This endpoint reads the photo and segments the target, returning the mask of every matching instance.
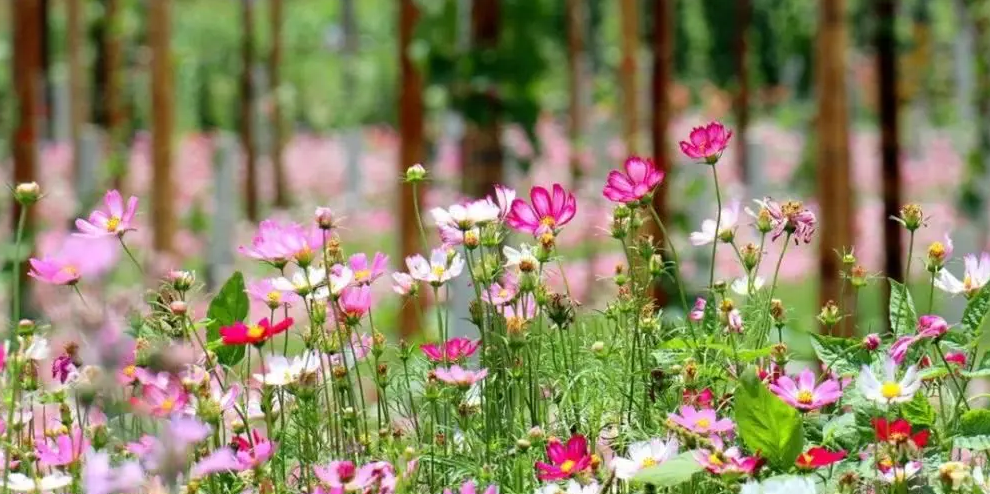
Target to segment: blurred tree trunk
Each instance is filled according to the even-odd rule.
[[[876,56],[878,79],[879,114],[881,130],[881,151],[883,186],[885,271],[887,276],[905,283],[902,258],[903,253],[902,226],[887,218],[899,216],[899,210],[902,205],[901,184],[899,160],[899,132],[898,125],[899,87],[897,73],[897,61],[895,29],[896,19],[896,0],[878,0],[876,4],[877,25],[876,38]],[[889,321],[889,291],[884,291],[887,311]]]
[[[816,73],[818,96],[818,150],[817,169],[818,197],[821,209],[819,237],[820,301],[822,305],[830,301],[835,301],[845,308],[840,298],[842,279],[840,275],[841,263],[837,253],[853,245],[852,203],[853,197],[850,184],[845,51],[846,53],[846,13],[845,0],[821,0],[820,7]],[[835,327],[835,331],[842,336],[850,336],[852,327],[847,319]]]
[[[244,151],[246,164],[245,198],[246,214],[250,221],[256,221],[258,216],[258,202],[256,158],[256,149],[254,135],[254,101],[253,82],[254,44],[253,31],[254,25],[253,0],[241,0],[241,16],[242,32],[241,45],[242,67],[240,82],[240,115],[241,143]]]
[[[975,41],[975,70],[976,74],[975,101],[977,119],[976,124],[976,146],[972,153],[970,167],[973,171],[969,178],[974,184],[986,183],[987,175],[990,170],[990,59],[988,55],[990,51],[990,0],[971,0],[970,11],[974,19]],[[990,233],[985,223],[987,216],[984,212],[977,216],[982,222],[977,226],[983,234],[978,249],[985,249],[990,240]],[[986,211],[987,198],[983,196],[981,202],[981,211]],[[986,194],[986,186],[978,187],[982,194]]]
[[[152,143],[152,207],[153,247],[156,252],[171,252],[175,226],[171,147],[173,134],[173,87],[170,45],[171,33],[171,0],[151,0],[148,6],[148,25],[151,54]]]
[[[269,62],[269,80],[271,88],[272,132],[272,161],[274,169],[275,194],[275,206],[284,207],[289,204],[285,180],[285,174],[283,161],[284,135],[285,126],[281,109],[280,92],[281,79],[280,70],[283,51],[283,0],[271,0],[270,24],[272,40]]]
[[[13,183],[17,184],[36,180],[39,126],[41,121],[41,100],[43,93],[42,36],[46,29],[42,23],[41,0],[18,0],[12,3],[12,27],[13,35],[12,78],[16,107],[16,122],[11,139],[13,159]],[[30,293],[27,289],[26,276],[28,268],[26,262],[21,264],[22,270],[16,274],[20,279],[21,307],[30,306],[25,296]],[[17,201],[12,201],[12,222],[10,239],[15,237],[21,209]],[[33,223],[34,211],[28,210],[24,244],[30,246],[30,227]],[[32,249],[21,247],[20,253],[25,256]]]
[[[101,0],[104,14],[96,20],[91,31],[91,44],[96,47],[96,55],[92,70],[91,86],[89,91],[91,104],[89,108],[82,110],[89,112],[91,121],[105,130],[106,138],[107,161],[114,188],[122,191],[126,175],[126,153],[123,149],[125,114],[122,102],[124,95],[122,84],[123,49],[120,30],[121,0]],[[77,1],[84,6],[86,0],[70,0]]]
[[[583,103],[585,85],[584,81],[586,74],[584,60],[584,33],[586,18],[586,11],[585,0],[566,0],[568,49],[567,54],[568,66],[570,74],[569,109],[569,121],[568,134],[571,148],[570,161],[570,167],[572,182],[571,186],[575,189],[579,189],[582,176],[581,162],[583,147],[582,142],[585,119]]]
[[[43,131],[43,136],[54,140],[56,122],[53,105],[55,98],[55,87],[51,69],[53,61],[54,49],[51,39],[52,15],[51,0],[41,0],[41,22],[42,30],[40,34],[41,38],[42,73],[42,84],[41,113],[43,117],[42,125],[39,129]]]
[[[654,0],[653,59],[652,99],[653,108],[652,136],[654,160],[657,167],[669,177],[656,190],[653,202],[662,221],[668,223],[670,218],[666,200],[670,181],[671,159],[667,137],[667,132],[672,115],[669,97],[673,75],[673,30],[674,4],[673,0]],[[667,304],[668,296],[663,286],[657,282],[653,289],[653,296],[656,307],[663,307]],[[664,245],[664,240],[658,227],[650,222],[652,234],[656,245]]]
[[[80,170],[81,140],[82,126],[86,117],[86,99],[84,83],[82,52],[84,46],[83,27],[84,22],[82,4],[83,0],[67,0],[66,5],[67,10],[66,15],[67,30],[66,37],[66,48],[68,63],[68,72],[70,111],[70,133],[73,150],[73,177],[78,177]],[[87,198],[76,198],[81,201]]]
[[[470,197],[484,196],[492,191],[492,187],[502,179],[503,161],[503,153],[500,141],[500,126],[501,100],[495,88],[484,90],[473,88],[474,93],[469,97],[470,105],[479,105],[478,118],[467,121],[462,150],[463,156],[463,191]],[[482,59],[495,57],[501,24],[499,0],[473,0],[471,14],[471,40],[474,49],[491,52],[491,57],[479,57]]]
[[[400,61],[399,118],[400,146],[398,165],[399,176],[404,176],[406,168],[421,162],[424,157],[424,141],[422,85],[422,77],[410,57],[409,52],[419,14],[415,0],[401,0],[399,11],[399,57]],[[414,199],[412,187],[403,185],[397,206],[400,223],[400,251],[403,259],[429,247],[419,245],[417,220],[412,206]],[[411,338],[420,331],[419,312],[413,304],[423,302],[423,296],[402,305],[400,317],[400,333],[403,338]],[[421,186],[417,191],[422,192]]]
[[[637,89],[639,37],[639,10],[637,0],[620,0],[621,32],[621,47],[620,82],[622,98],[622,131],[627,154],[632,155],[636,154],[638,149],[637,140],[639,110]]]
[[[751,0],[737,0],[736,41],[736,64],[738,89],[735,102],[736,120],[736,143],[739,169],[742,182],[747,185],[750,183],[751,174],[748,150],[747,135],[750,117],[750,106],[748,60],[748,36],[752,14]]]

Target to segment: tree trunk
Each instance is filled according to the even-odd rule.
[[[582,134],[584,126],[584,110],[583,106],[585,69],[584,64],[584,32],[586,16],[584,0],[566,0],[568,49],[567,53],[568,67],[570,72],[569,119],[568,135],[571,147],[570,162],[570,167],[572,182],[571,186],[576,190],[580,187],[582,172],[580,160],[583,148],[582,143]]]
[[[622,98],[622,126],[623,138],[627,154],[632,155],[636,154],[638,149],[637,143],[638,123],[639,112],[637,87],[639,38],[639,12],[637,0],[620,0],[621,32],[621,49],[622,55],[620,67],[620,82]]]
[[[970,13],[974,19],[975,43],[975,67],[976,79],[975,83],[976,129],[976,146],[971,167],[973,171],[970,178],[975,184],[984,183],[990,170],[990,60],[987,56],[990,45],[990,0],[971,0]],[[978,227],[982,233],[978,248],[984,250],[990,241],[990,236],[986,222],[987,214],[983,213],[977,216],[979,221]],[[986,211],[987,204],[986,187],[978,187],[979,193],[983,194],[981,211]]]
[[[242,60],[242,69],[240,81],[240,113],[241,143],[244,151],[246,164],[245,198],[246,214],[249,220],[256,221],[258,217],[258,203],[256,157],[256,150],[254,134],[254,116],[253,105],[254,101],[253,82],[254,43],[253,34],[254,20],[252,0],[241,0],[242,28],[241,50]]]
[[[54,139],[56,121],[53,104],[55,100],[55,85],[51,77],[52,73],[51,69],[54,56],[54,48],[51,42],[50,29],[53,24],[51,19],[52,15],[51,0],[41,0],[41,23],[42,29],[41,33],[42,81],[41,114],[43,115],[40,129],[47,138]]]
[[[878,79],[879,114],[881,130],[881,155],[882,165],[884,218],[897,217],[902,203],[900,169],[899,165],[898,94],[897,62],[895,30],[896,16],[896,0],[878,0],[876,4],[877,23],[876,40],[876,56]],[[902,226],[894,221],[884,220],[885,274],[904,283],[908,282],[903,278],[903,263]],[[889,309],[889,291],[884,291],[887,302],[883,305]]]
[[[84,46],[82,0],[67,0],[66,5],[67,39],[66,48],[68,63],[68,71],[70,111],[70,133],[73,150],[73,175],[77,178],[80,172],[81,139],[82,126],[86,117],[86,100],[82,68],[82,50]],[[81,202],[90,198],[76,198]]]
[[[739,171],[742,182],[747,185],[750,183],[750,168],[747,139],[747,132],[750,118],[749,107],[748,38],[752,13],[751,0],[737,0],[738,17],[736,23],[737,28],[736,51],[736,65],[738,90],[736,96],[735,108],[736,114],[736,141]]]
[[[491,192],[494,185],[502,179],[503,155],[500,139],[501,100],[496,92],[489,91],[482,94],[474,94],[472,99],[485,101],[485,112],[480,118],[467,122],[463,145],[463,190],[469,197],[481,197]],[[476,49],[494,52],[497,47],[501,23],[499,0],[474,0],[471,13],[471,31],[472,43]]]
[[[172,243],[175,227],[173,186],[171,168],[171,143],[173,128],[173,87],[170,45],[171,16],[171,0],[151,0],[149,4],[148,17],[149,39],[151,50],[151,76],[153,168],[152,173],[152,208],[153,246],[155,251],[167,253],[172,251]]]
[[[399,118],[400,146],[398,165],[399,176],[403,176],[407,168],[421,162],[424,157],[424,133],[423,120],[422,77],[408,54],[419,16],[419,11],[414,0],[401,0],[399,12],[399,57],[400,63]],[[414,199],[412,187],[404,186],[401,191],[397,206],[400,223],[400,248],[403,259],[429,247],[420,244],[416,217],[412,205]],[[412,338],[420,329],[419,312],[413,304],[422,302],[424,298],[420,297],[402,305],[400,317],[400,333],[403,338]]]
[[[673,13],[674,2],[670,0],[654,0],[653,64],[652,99],[654,113],[651,130],[655,163],[658,169],[668,174],[668,178],[657,188],[652,202],[663,222],[668,222],[669,218],[666,199],[670,182],[671,160],[667,138],[667,132],[672,115],[668,96],[673,76]],[[667,304],[668,294],[660,283],[654,285],[653,296],[656,307],[663,307]],[[657,245],[664,245],[664,240],[658,227],[651,222],[651,233]]]
[[[285,207],[289,204],[285,180],[285,174],[283,160],[284,135],[285,125],[281,111],[280,90],[281,81],[280,68],[283,50],[283,0],[271,0],[271,10],[270,17],[272,42],[269,63],[269,75],[271,91],[272,127],[272,159],[276,194],[274,203],[278,207]]]
[[[836,301],[843,307],[848,307],[840,301],[842,279],[840,275],[841,263],[837,253],[853,244],[852,204],[853,196],[850,184],[845,52],[846,48],[845,17],[845,0],[822,0],[820,5],[817,62],[818,116],[818,156],[817,167],[818,197],[821,203],[821,227],[819,233],[820,301],[823,306],[829,300]],[[852,327],[846,319],[834,330],[843,336],[850,336]]]

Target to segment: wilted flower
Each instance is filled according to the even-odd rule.
[[[723,152],[727,148],[729,140],[732,136],[732,132],[728,130],[719,122],[714,121],[702,127],[697,127],[693,128],[689,136],[689,140],[680,142],[679,147],[688,158],[703,160],[708,164],[715,164],[720,158]]]
[[[770,225],[771,239],[775,240],[785,233],[790,233],[793,237],[796,244],[803,240],[806,244],[810,241],[816,229],[817,221],[816,216],[810,210],[806,209],[800,201],[789,201],[782,204],[778,203],[768,196],[761,200],[755,200],[761,207],[757,220],[759,221],[764,212],[768,215]]]

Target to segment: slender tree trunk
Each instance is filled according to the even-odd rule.
[[[976,148],[974,152],[971,179],[977,183],[987,180],[987,176],[990,171],[990,60],[987,56],[990,51],[990,0],[972,0],[969,10],[974,21],[975,41],[974,58],[976,79],[975,83],[976,129]],[[987,213],[978,214],[980,232],[983,232],[978,248],[983,249],[990,243],[990,233],[986,224]],[[982,198],[983,212],[987,206],[987,197]],[[979,193],[986,194],[984,187],[978,187]]]
[[[667,137],[667,132],[672,115],[668,94],[670,89],[673,77],[673,32],[674,2],[670,0],[654,0],[653,65],[652,94],[653,113],[652,128],[653,153],[656,166],[663,172],[668,174],[668,178],[657,189],[654,196],[653,203],[663,221],[668,223],[667,195],[670,181],[671,159]],[[660,283],[654,285],[653,294],[656,307],[663,307],[667,304],[668,294]],[[664,245],[664,240],[659,229],[651,223],[651,233],[657,245]]]
[[[86,98],[83,78],[82,51],[84,46],[83,27],[84,23],[82,5],[83,0],[66,0],[67,11],[66,20],[67,24],[66,45],[68,64],[68,74],[70,99],[70,133],[73,149],[73,173],[77,178],[80,171],[81,140],[82,126],[86,117]],[[76,198],[83,201],[89,198]]]
[[[400,150],[397,164],[399,176],[404,175],[406,169],[414,164],[421,163],[424,157],[424,135],[423,116],[424,110],[422,94],[423,83],[422,77],[409,55],[409,50],[419,17],[419,13],[415,0],[401,0],[399,11],[399,42],[398,46],[400,66],[399,112]],[[429,247],[420,244],[417,220],[412,206],[414,199],[412,187],[403,185],[397,206],[400,223],[400,247],[403,259]],[[402,305],[400,317],[400,332],[403,338],[413,337],[420,329],[419,313],[413,303],[422,303],[423,297]]]
[[[622,98],[622,126],[623,138],[627,154],[632,155],[637,153],[638,149],[637,141],[639,112],[637,87],[639,39],[639,10],[637,0],[620,0],[621,32],[621,49],[622,55],[620,67],[620,82]]]
[[[42,73],[42,85],[41,112],[43,116],[42,124],[40,128],[43,137],[54,139],[56,122],[53,105],[55,98],[55,86],[51,77],[52,73],[51,69],[53,61],[54,50],[50,35],[50,28],[53,24],[51,20],[52,15],[51,0],[41,0],[41,22],[42,30],[40,34],[41,38]]]
[[[845,54],[846,50],[845,0],[822,0],[820,4],[817,62],[818,118],[818,197],[821,202],[821,225],[819,238],[820,300],[823,306],[828,300],[839,301],[842,281],[840,274],[841,262],[837,253],[853,244],[852,204],[853,198],[850,184]],[[844,336],[851,336],[851,325],[846,321],[836,327],[835,331]]]
[[[493,92],[472,95],[474,100],[484,101],[485,113],[473,121],[467,122],[462,151],[464,154],[463,189],[466,194],[472,197],[484,196],[492,191],[492,187],[502,179],[503,155],[500,139],[501,100],[498,94]],[[497,47],[501,23],[499,0],[474,0],[471,13],[471,35],[474,46],[481,50],[494,52]]]
[[[585,117],[583,108],[585,67],[584,62],[584,32],[586,16],[584,0],[566,0],[568,49],[568,66],[570,74],[569,119],[568,135],[571,147],[570,168],[573,188],[579,188],[582,175],[581,163],[580,159],[583,150],[582,141]]]
[[[256,150],[254,134],[254,95],[253,86],[254,42],[253,33],[254,23],[253,0],[241,0],[241,8],[242,37],[241,41],[242,69],[240,83],[240,111],[241,143],[245,154],[246,166],[245,197],[246,214],[249,220],[256,221],[258,217],[258,192],[256,158]]]
[[[158,252],[171,252],[173,236],[175,229],[173,181],[172,180],[171,144],[173,129],[173,87],[170,45],[171,35],[171,0],[150,0],[148,14],[149,39],[151,50],[151,76],[153,169],[152,208],[153,242],[154,250]]]
[[[897,61],[895,32],[896,12],[896,0],[878,0],[876,4],[877,23],[876,40],[879,110],[881,133],[881,148],[884,218],[897,217],[902,203],[899,158],[898,99],[899,87],[897,73]],[[887,276],[904,282],[902,257],[903,253],[902,226],[893,221],[884,221],[885,271]],[[886,298],[889,302],[889,292],[885,291]],[[884,307],[889,309],[889,303],[885,303]]]
[[[114,188],[122,190],[126,181],[127,159],[124,143],[125,122],[126,118],[123,105],[123,53],[122,38],[120,32],[121,0],[103,0],[104,14],[99,21],[99,28],[96,32],[97,60],[94,66],[95,76],[93,80],[94,87],[91,93],[94,97],[92,101],[94,122],[104,127],[106,134],[107,159]]]
[[[285,174],[283,160],[284,135],[285,125],[281,109],[280,92],[281,79],[280,68],[283,54],[283,0],[271,0],[270,24],[272,40],[269,62],[269,76],[272,95],[272,161],[274,169],[275,191],[276,189],[275,203],[276,207],[285,207],[289,204],[285,180]]]
[[[745,184],[749,184],[751,174],[747,141],[747,134],[750,117],[750,111],[748,57],[748,35],[750,27],[752,12],[751,0],[737,0],[737,7],[738,15],[736,23],[737,28],[736,51],[736,65],[738,90],[736,96],[735,106],[737,125],[736,143],[739,168],[741,180]]]

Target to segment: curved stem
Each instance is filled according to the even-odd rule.
[[[427,238],[421,214],[419,200],[418,187],[416,182],[412,182],[411,184],[413,195],[413,205],[415,214],[417,219],[417,223],[420,234],[423,249],[427,249],[429,244]]]

